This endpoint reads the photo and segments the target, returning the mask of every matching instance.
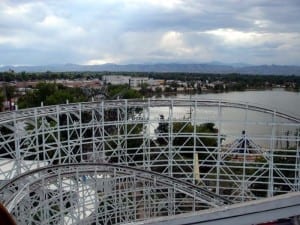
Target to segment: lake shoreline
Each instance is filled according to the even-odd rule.
[[[300,92],[295,92],[287,91],[283,88],[274,88],[271,90],[257,90],[239,91],[235,91],[219,93],[205,93],[198,94],[182,93],[178,93],[175,95],[169,95],[153,96],[152,99],[195,99],[215,99],[232,101],[237,102],[246,102],[250,104],[256,105],[265,106],[269,108],[284,112],[300,117]]]

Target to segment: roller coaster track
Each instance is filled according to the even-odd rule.
[[[226,204],[232,204],[232,202],[227,199],[198,186],[192,184],[188,182],[161,174],[143,169],[121,165],[106,163],[78,163],[74,164],[68,164],[47,166],[30,171],[16,177],[0,187],[0,193],[7,192],[8,190],[12,190],[11,195],[7,196],[10,198],[6,201],[1,199],[10,211],[13,206],[11,204],[22,200],[19,194],[25,190],[28,191],[28,190],[33,191],[28,187],[34,186],[41,182],[42,180],[47,182],[47,179],[55,178],[59,175],[62,176],[67,175],[71,177],[78,173],[85,174],[90,174],[97,173],[100,175],[105,173],[112,175],[116,173],[123,175],[127,175],[134,174],[137,180],[148,180],[167,187],[173,187],[177,189],[181,192],[212,205],[214,207],[220,206]],[[27,183],[22,188],[15,191],[15,188],[21,183]],[[63,172],[59,170],[63,168]]]
[[[71,104],[52,106],[47,106],[35,108],[20,110],[12,112],[4,112],[0,113],[0,123],[5,122],[14,121],[14,119],[23,118],[23,119],[33,117],[31,116],[35,114],[42,115],[50,115],[57,112],[58,109],[60,113],[67,112],[71,112],[74,110],[89,110],[101,106],[111,108],[122,106],[125,104],[129,107],[135,106],[146,107],[166,107],[170,106],[187,107],[194,107],[195,105],[198,107],[214,107],[233,108],[242,109],[259,112],[274,115],[275,113],[277,117],[286,119],[293,122],[299,123],[300,119],[298,116],[268,108],[269,107],[252,105],[247,103],[239,103],[221,100],[190,100],[186,99],[182,100],[177,100],[170,100],[108,100],[100,102],[92,102],[76,104]]]
[[[167,217],[151,219],[141,222],[137,222],[136,225],[206,225],[218,225],[222,224],[241,225],[249,225],[263,223],[269,221],[275,221],[284,218],[298,216],[300,208],[300,192],[296,193],[290,193],[270,198],[242,203],[205,210],[194,213],[189,213]],[[295,224],[297,224],[297,220],[295,217]]]
[[[294,215],[285,213],[284,216],[294,216],[298,206],[288,205],[287,200],[294,196],[295,202],[299,198],[291,194],[285,199],[272,199],[277,195],[300,191],[300,117],[268,107],[245,103],[219,100],[183,99],[142,100],[117,100],[48,106],[0,113],[0,199],[21,224],[100,224],[104,223],[119,224],[134,223],[205,224],[197,215],[211,218],[212,214],[225,213],[230,209],[230,215],[236,215],[234,203],[249,204],[258,209],[252,213],[261,217],[258,211],[268,204],[285,204],[284,209],[269,208],[270,215],[280,212],[292,211]],[[157,135],[152,131],[161,123],[165,123],[168,130]],[[202,125],[209,123],[214,126],[211,131],[197,129]],[[247,218],[247,204],[237,218]],[[213,219],[222,223],[227,219],[223,216]],[[264,203],[249,201],[263,198]],[[206,224],[214,224],[208,219]],[[190,112],[188,118],[183,114]],[[252,143],[250,147],[243,143]],[[227,143],[222,143],[225,136]],[[251,117],[254,113],[259,117]],[[186,212],[194,212],[193,216]],[[140,113],[137,118],[134,113]],[[165,119],[161,120],[161,113]],[[234,218],[230,223],[234,225]]]

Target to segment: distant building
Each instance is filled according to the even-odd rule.
[[[139,87],[143,84],[147,84],[152,85],[153,81],[153,79],[150,79],[146,77],[135,77],[119,75],[111,75],[107,76],[103,76],[102,78],[102,81],[106,84],[118,85],[121,84],[127,84],[131,87],[134,88]]]
[[[143,84],[149,84],[149,78],[145,77],[129,77],[129,83],[130,87],[136,88],[134,87],[139,87]]]
[[[116,75],[111,75],[107,76],[103,76],[102,78],[102,82],[103,80],[104,84],[110,84],[114,85],[125,84],[129,84],[129,81],[131,77],[130,76]]]
[[[94,79],[92,80],[58,80],[54,81],[58,84],[61,84],[67,87],[78,87],[95,88],[100,88],[102,85],[101,81],[97,80],[99,79]]]

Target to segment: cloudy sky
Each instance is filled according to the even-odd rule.
[[[81,64],[92,64],[115,63],[121,64],[136,63],[178,62],[185,63],[189,62],[198,63],[217,61],[226,63],[275,64],[300,65],[300,0],[0,0],[0,65],[40,65],[72,63]]]

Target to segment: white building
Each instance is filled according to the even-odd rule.
[[[130,77],[129,80],[130,87],[137,88],[135,87],[139,87],[143,84],[149,84],[149,78],[145,77]]]
[[[109,76],[104,76],[102,77],[102,81],[107,84],[117,85],[122,84],[129,84],[129,81],[131,77],[130,76],[116,75],[107,75]]]
[[[143,84],[148,84],[151,86],[153,82],[153,79],[150,79],[146,77],[135,77],[119,75],[110,75],[106,76],[103,76],[101,80],[107,84],[117,85],[122,84],[127,84],[131,86],[129,87],[135,88],[139,87]]]

